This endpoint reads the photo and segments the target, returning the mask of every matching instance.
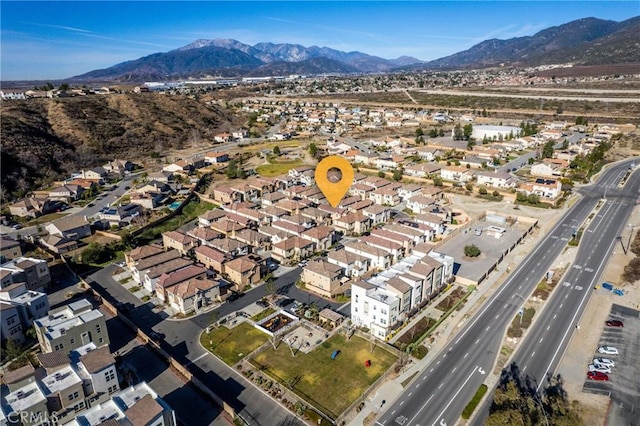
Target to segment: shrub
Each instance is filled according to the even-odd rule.
[[[481,250],[475,245],[471,244],[472,245],[466,245],[464,248],[464,252],[465,256],[470,257],[477,257],[481,254]]]

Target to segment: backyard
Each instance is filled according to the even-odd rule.
[[[300,166],[304,163],[299,159],[295,159],[297,160],[282,162],[275,162],[268,164],[263,164],[257,167],[256,168],[256,172],[260,175],[266,177],[271,177],[281,175],[296,167]]]
[[[281,343],[276,351],[270,348],[258,355],[250,361],[255,367],[272,377],[285,386],[293,390],[310,403],[335,419],[353,403],[383,374],[395,363],[397,356],[378,345],[374,345],[365,339],[354,336],[348,341],[344,335],[338,334],[330,338],[313,351],[307,354],[298,351],[294,357],[286,344]],[[340,350],[335,359],[330,358],[335,350]],[[364,366],[368,359],[371,363],[369,367]]]
[[[205,332],[201,335],[200,341],[204,347],[229,365],[233,365],[265,343],[268,339],[267,335],[246,322],[242,322],[231,329],[221,326],[212,330],[209,333]]]

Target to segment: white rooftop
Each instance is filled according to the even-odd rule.
[[[46,398],[35,381],[15,391],[8,394],[5,398],[8,404],[14,412],[26,411],[30,408],[40,403],[46,403]]]
[[[40,327],[46,327],[48,339],[54,339],[58,338],[67,330],[80,325],[97,319],[103,317],[103,314],[97,310],[90,310],[91,304],[86,300],[80,300],[69,305],[63,309],[58,311],[52,312],[49,316],[41,318],[36,321]]]
[[[82,379],[78,375],[72,368],[71,366],[67,366],[43,378],[42,382],[44,389],[46,395],[55,394],[76,384],[82,383]]]

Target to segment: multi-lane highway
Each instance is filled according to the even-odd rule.
[[[617,189],[618,184],[627,171],[631,161],[615,165],[604,172],[597,183],[581,190],[583,197],[569,210],[520,266],[512,274],[493,297],[451,341],[426,368],[421,371],[379,418],[376,424],[381,425],[419,426],[454,425],[464,408],[492,369],[506,328],[530,294],[572,237],[574,229],[585,221],[606,193],[607,201],[600,207],[583,236],[576,262],[580,269],[574,267],[564,281],[573,284],[562,284],[549,302],[549,306],[530,332],[530,338],[522,345],[516,362],[524,362],[521,368],[527,367],[525,371],[540,383],[548,371],[553,371],[567,343],[575,322],[588,297],[592,282],[598,275],[634,205],[640,185],[640,172],[633,173],[623,190]],[[564,298],[567,291],[575,293]],[[577,271],[582,271],[578,276],[572,275]],[[545,334],[538,335],[540,328]]]

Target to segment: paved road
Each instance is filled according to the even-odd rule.
[[[635,200],[640,191],[640,172],[636,172],[622,190],[616,188],[615,182],[608,186],[606,203],[599,209],[581,238],[579,249],[573,264],[545,306],[534,325],[520,345],[512,360],[522,374],[530,377],[539,391],[543,390],[548,378],[555,371],[584,310],[592,292],[599,279],[614,246],[618,242],[617,237],[621,235],[635,204]],[[488,414],[489,404],[488,400],[479,410],[474,424],[482,425]],[[623,173],[622,166],[616,170]],[[595,351],[596,347],[584,349]],[[568,228],[572,224],[565,224]]]
[[[597,184],[583,189],[583,198],[570,209],[521,265],[517,268],[489,302],[482,309],[438,355],[431,364],[419,373],[399,397],[387,406],[387,410],[377,421],[377,425],[423,426],[454,425],[464,408],[493,367],[506,327],[515,316],[527,297],[535,288],[537,284],[566,245],[573,232],[573,228],[584,221],[602,196],[605,187],[614,188],[628,166],[628,162],[607,170]],[[614,231],[609,232],[598,240],[609,245]],[[555,326],[554,331],[561,336],[566,328]],[[617,190],[609,189],[608,194],[612,197]],[[599,248],[597,253],[602,256],[605,250]],[[634,186],[640,177],[636,172]],[[607,207],[606,213],[617,211]],[[594,244],[597,237],[588,241]],[[637,197],[636,192],[629,199]]]
[[[529,159],[531,158],[536,159],[538,155],[537,150],[526,153],[502,166],[498,168],[498,171],[503,172],[507,172],[510,170],[519,169],[524,166],[528,165]],[[585,133],[580,133],[576,132],[567,137],[566,138],[570,145],[577,143],[580,140],[585,137]],[[562,147],[563,142],[559,142],[554,145],[554,149],[558,149]]]
[[[178,360],[209,387],[229,403],[243,417],[254,425],[276,425],[292,420],[290,413],[264,394],[246,382],[242,376],[200,347],[198,338],[201,332],[210,324],[212,316],[211,312],[180,321],[167,320],[165,315],[153,312],[151,304],[141,302],[122,286],[114,281],[111,276],[116,267],[111,265],[89,276],[86,280],[107,299],[127,304],[131,311],[126,315],[144,331],[155,331],[163,337],[162,347]],[[284,274],[275,280],[277,292],[305,303],[315,302],[321,308],[327,305],[335,309],[340,308],[340,304],[329,302],[300,290],[294,286],[301,272],[299,267]],[[219,318],[241,309],[265,296],[264,286],[259,286],[233,302],[223,304],[214,311]],[[348,313],[348,305],[342,305],[342,312]]]
[[[640,98],[636,97],[600,97],[578,96],[554,96],[534,94],[518,94],[496,93],[468,91],[446,90],[437,90],[419,89],[415,91],[429,94],[440,95],[451,95],[464,96],[487,97],[518,98],[553,100],[582,101],[590,101],[630,103],[636,103],[640,102]]]
[[[96,214],[105,206],[113,204],[124,195],[127,191],[125,188],[131,185],[131,181],[144,172],[140,172],[124,177],[121,181],[116,184],[110,185],[106,185],[106,187],[116,186],[117,188],[112,191],[105,191],[103,198],[97,199],[91,203],[94,206],[77,207],[73,207],[67,211],[71,215],[76,215],[85,216],[88,218]],[[23,237],[36,234],[38,233],[37,226],[26,227],[19,230],[15,230],[5,226],[0,226],[0,233],[14,237],[19,234]],[[44,228],[44,223],[41,227]]]

